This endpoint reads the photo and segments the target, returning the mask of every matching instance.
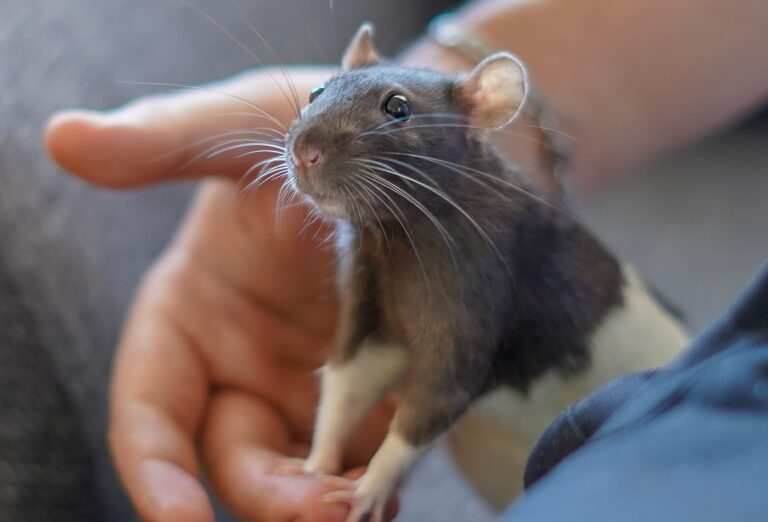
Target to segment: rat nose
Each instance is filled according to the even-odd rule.
[[[309,168],[314,167],[321,163],[322,159],[322,153],[318,147],[310,144],[305,144],[305,145],[294,147],[293,158],[298,167],[303,168]]]

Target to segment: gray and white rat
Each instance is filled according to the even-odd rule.
[[[350,522],[382,520],[384,503],[405,473],[432,444],[456,424],[452,445],[459,464],[497,506],[515,494],[527,450],[560,409],[616,375],[663,364],[686,345],[686,335],[676,320],[655,300],[632,271],[623,266],[575,219],[534,191],[490,143],[488,133],[515,118],[525,99],[527,82],[523,65],[509,53],[492,54],[467,74],[455,75],[382,63],[373,45],[370,25],[361,26],[343,57],[343,71],[313,91],[310,101],[290,128],[285,142],[289,184],[327,216],[337,220],[339,319],[332,355],[322,372],[321,396],[311,452],[303,467],[304,472],[334,474],[340,471],[344,444],[362,418],[388,391],[397,388],[401,398],[385,440],[354,487],[329,494],[325,500],[351,503]]]

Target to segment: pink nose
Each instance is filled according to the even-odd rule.
[[[321,163],[322,159],[322,154],[319,148],[311,145],[306,145],[295,149],[293,154],[295,163],[301,168],[307,168],[314,167]]]

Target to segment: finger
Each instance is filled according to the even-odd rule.
[[[267,152],[236,158],[249,149],[242,148],[208,158],[215,143],[233,139],[265,139],[283,131],[296,115],[294,96],[279,72],[262,69],[220,83],[190,89],[185,92],[147,97],[110,112],[71,110],[55,114],[47,124],[45,141],[49,153],[62,167],[91,182],[116,187],[136,186],[177,178],[196,178],[213,175],[240,178],[248,168],[272,154]],[[289,70],[289,77],[295,85],[299,102],[303,103],[312,87],[323,82],[330,72],[328,68],[305,68]],[[265,134],[222,134],[237,131],[253,131],[263,126]],[[274,151],[272,147],[260,147]]]
[[[246,521],[277,522],[344,522],[348,512],[347,506],[322,502],[321,497],[334,489],[320,477],[312,475],[287,476],[274,473],[291,448],[290,434],[283,418],[269,404],[258,398],[240,391],[221,390],[211,398],[202,437],[203,456],[207,473],[218,496],[238,517]]]
[[[143,519],[158,522],[212,522],[214,518],[209,501],[197,478],[200,470],[193,440],[206,403],[208,384],[205,366],[179,331],[172,328],[175,323],[172,315],[157,296],[168,290],[151,274],[140,293],[120,345],[113,380],[110,423],[110,445],[118,471],[129,496]]]

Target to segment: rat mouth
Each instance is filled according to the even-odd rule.
[[[345,209],[341,202],[337,199],[332,197],[325,196],[305,195],[313,205],[324,213],[334,217],[342,218],[347,216]]]
[[[309,182],[295,172],[291,172],[290,181],[296,191],[303,196],[312,205],[324,213],[333,217],[342,218],[347,216],[341,197],[335,194],[331,193],[326,189],[315,186],[317,184]]]

